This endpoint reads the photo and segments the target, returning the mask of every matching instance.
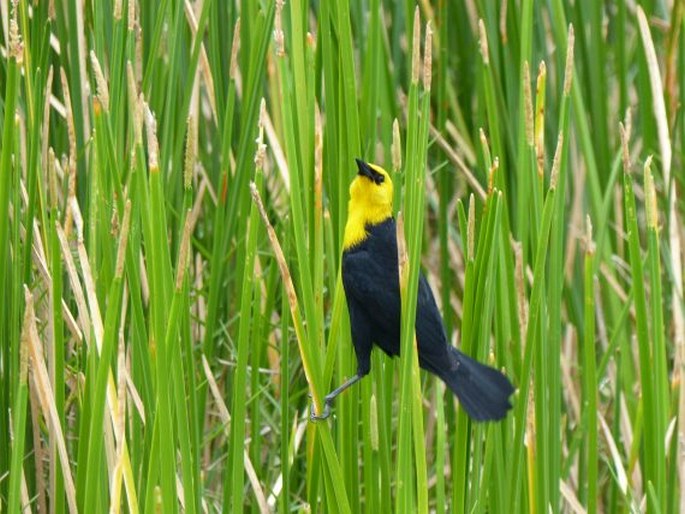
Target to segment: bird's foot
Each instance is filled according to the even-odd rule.
[[[327,419],[331,413],[331,408],[330,401],[327,396],[324,400],[324,406],[323,410],[321,414],[316,414],[315,410],[315,406],[313,403],[310,410],[310,421],[315,422]]]

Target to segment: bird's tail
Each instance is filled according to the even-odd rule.
[[[451,371],[440,374],[443,380],[458,398],[462,406],[472,419],[478,421],[499,420],[505,417],[511,406],[508,398],[515,391],[508,378],[498,370],[480,363],[451,346],[449,346]]]

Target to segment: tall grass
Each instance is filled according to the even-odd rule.
[[[642,2],[442,0],[416,2],[302,0],[34,2],[1,2],[0,77],[0,286],[5,294],[0,316],[0,512],[463,512],[676,512],[685,510],[685,327],[682,288],[683,186],[685,10],[682,2]],[[401,359],[373,352],[371,374],[336,400],[330,420],[310,423],[310,411],[321,412],[325,393],[357,372],[339,266],[355,156],[392,169],[398,218],[403,305]],[[501,423],[474,424],[439,380],[419,370],[413,328],[419,270],[434,287],[451,341],[468,354],[503,370],[517,386],[510,414]]]

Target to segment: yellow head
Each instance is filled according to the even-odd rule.
[[[347,249],[360,243],[367,237],[366,226],[380,223],[392,216],[393,185],[389,175],[385,170],[376,165],[366,163],[360,159],[356,159],[359,170],[358,174],[352,182],[350,188],[350,198],[348,206],[348,218],[344,235],[343,248]]]

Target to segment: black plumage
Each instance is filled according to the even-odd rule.
[[[400,350],[401,303],[399,284],[396,230],[394,218],[389,218],[379,224],[366,226],[367,236],[362,242],[345,250],[342,259],[342,277],[349,310],[353,343],[358,363],[357,372],[359,379],[370,372],[370,356],[374,343],[388,355],[397,356]],[[503,418],[510,408],[509,397],[514,390],[508,378],[497,370],[482,364],[467,356],[451,345],[447,339],[440,314],[430,287],[425,277],[421,273],[417,300],[416,329],[419,363],[421,367],[441,378],[459,399],[463,407],[473,420],[497,420]]]

